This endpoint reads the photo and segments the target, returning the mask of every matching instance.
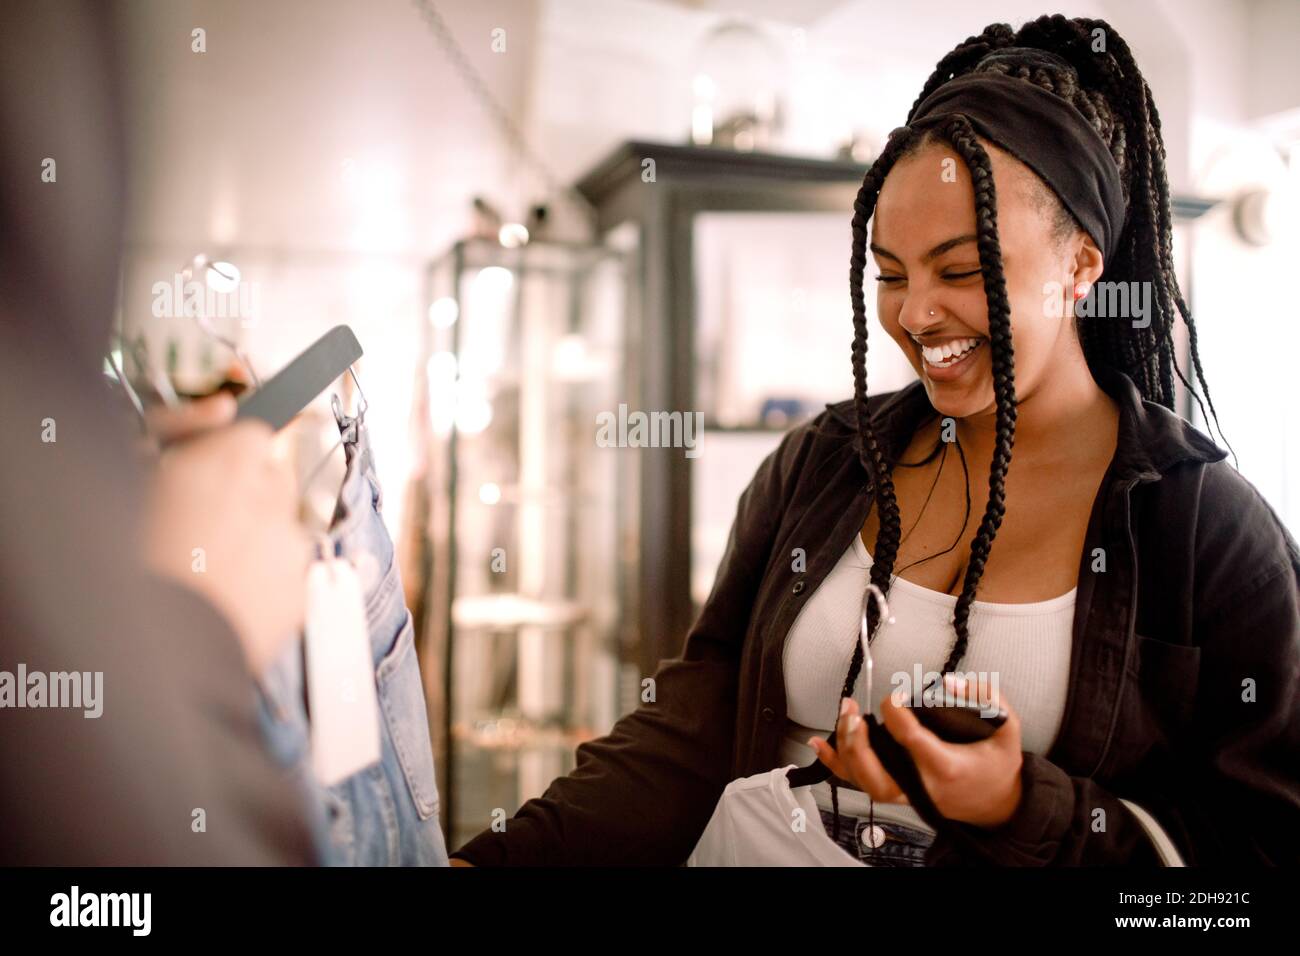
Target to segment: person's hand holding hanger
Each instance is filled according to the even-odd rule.
[[[1007,711],[1007,720],[988,738],[970,743],[949,743],[925,727],[907,705],[906,697],[886,696],[881,706],[884,727],[910,753],[927,794],[940,814],[949,819],[992,829],[1009,821],[1020,805],[1023,756],[1018,716],[1002,696],[995,692],[990,706]],[[835,775],[852,782],[879,803],[910,803],[901,785],[887,771],[869,743],[867,726],[853,697],[845,697],[835,732],[838,746],[833,748],[824,740],[814,737],[809,743]],[[951,673],[943,679],[950,694],[965,695],[965,680]]]
[[[273,454],[272,429],[260,420],[235,421],[236,401],[225,392],[182,405],[148,410],[146,421],[161,450],[150,498],[144,545],[146,562],[156,574],[201,594],[223,614],[238,635],[251,671],[259,676],[302,626],[304,615],[304,581],[313,546],[296,518],[298,493],[290,466]]]

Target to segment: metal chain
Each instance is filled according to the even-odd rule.
[[[531,166],[551,193],[566,198],[589,224],[595,225],[596,209],[579,191],[559,181],[540,158],[533,152],[508,112],[499,102],[470,60],[431,0],[412,0],[421,14],[456,71],[483,107],[491,116],[522,160]]]

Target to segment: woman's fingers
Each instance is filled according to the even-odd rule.
[[[150,433],[163,446],[227,424],[233,421],[237,408],[237,403],[233,396],[226,392],[218,392],[212,395],[194,400],[175,407],[153,406],[146,410],[145,415]]]
[[[906,695],[900,693],[886,698],[882,707],[885,726],[893,737],[908,750],[918,767],[927,766],[937,768],[945,766],[951,755],[946,749],[950,746],[925,727],[906,705]]]
[[[840,776],[853,782],[879,802],[908,803],[907,799],[901,788],[884,767],[870,746],[867,725],[859,714],[856,701],[846,697],[837,727],[838,756],[848,772]]]
[[[849,779],[848,771],[838,756],[837,752],[824,739],[817,737],[812,737],[807,744],[816,751],[819,760],[829,768],[833,774],[842,779]]]
[[[979,704],[986,714],[995,714],[999,708],[1006,712],[1007,718],[989,739],[1019,749],[1020,745],[1020,726],[1018,716],[1010,704],[997,688],[990,683],[981,682],[977,687],[973,687],[962,677],[956,674],[950,673],[944,676],[944,682],[947,689],[960,699]]]

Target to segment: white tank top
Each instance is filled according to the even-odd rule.
[[[1051,749],[1061,726],[1069,679],[1076,588],[1053,599],[1025,604],[1004,604],[974,601],[970,617],[968,648],[958,670],[986,674],[1020,717],[1023,750],[1044,755]],[[796,617],[784,645],[783,664],[788,719],[779,763],[806,765],[817,758],[805,742],[811,735],[826,737],[835,726],[841,692],[858,637],[862,595],[870,579],[871,556],[859,534]],[[873,664],[871,712],[880,718],[882,700],[905,679],[922,684],[929,672],[940,672],[957,637],[950,620],[958,597],[923,587],[894,575],[888,597],[894,624],[881,624],[871,644]],[[910,806],[874,804],[875,817],[932,830]],[[869,803],[864,793],[839,788],[841,813],[866,816]],[[811,787],[818,805],[830,808],[829,782]],[[864,674],[860,674],[853,692],[860,708],[866,713]]]

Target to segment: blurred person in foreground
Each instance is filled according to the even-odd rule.
[[[0,10],[0,408],[4,409],[7,461],[0,473],[0,673],[103,675],[94,707],[51,707],[52,679],[44,698],[13,682],[0,710],[0,864],[309,864],[317,861],[302,799],[268,755],[257,720],[254,676],[301,624],[308,542],[294,523],[293,482],[270,458],[270,432],[259,424],[232,425],[233,403],[224,398],[183,409],[165,424],[165,438],[188,438],[164,451],[152,470],[140,458],[139,428],[107,392],[102,375],[118,281],[124,181],[113,62],[111,5],[59,1],[6,3]],[[206,572],[192,570],[192,550],[205,551]],[[54,182],[42,181],[47,157],[57,161]]]

